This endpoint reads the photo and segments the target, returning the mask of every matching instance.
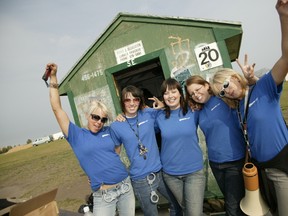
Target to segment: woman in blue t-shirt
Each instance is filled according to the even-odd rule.
[[[245,189],[242,174],[242,169],[244,164],[246,144],[242,130],[238,122],[237,110],[231,108],[219,98],[214,96],[209,83],[202,77],[198,75],[195,75],[188,78],[185,85],[186,99],[192,108],[199,110],[199,125],[205,136],[206,145],[208,150],[208,154],[209,164],[218,185],[223,195],[224,195],[226,215],[235,216],[245,215],[240,208],[240,202],[245,194]]]
[[[198,216],[202,215],[205,185],[205,176],[203,170],[203,156],[202,151],[198,142],[197,128],[198,124],[198,112],[193,112],[186,104],[181,86],[174,78],[168,78],[162,83],[161,90],[162,96],[164,100],[164,110],[159,112],[156,119],[156,128],[158,128],[161,134],[161,158],[163,169],[163,173],[164,179],[170,189],[176,198],[182,208],[185,215],[191,215]]]
[[[108,216],[115,215],[117,207],[119,215],[126,216],[135,216],[135,198],[128,173],[118,154],[119,146],[115,145],[110,135],[110,128],[104,126],[108,119],[108,111],[105,105],[97,101],[91,104],[87,117],[88,123],[87,129],[78,127],[70,121],[68,116],[62,108],[59,95],[56,73],[57,73],[57,65],[53,63],[48,63],[45,69],[51,71],[50,78],[50,100],[51,106],[59,125],[67,140],[72,148],[74,153],[78,160],[81,167],[89,178],[92,191],[93,191],[93,214],[99,216],[99,215]]]
[[[239,107],[241,114],[241,123],[244,124],[247,122],[248,139],[250,144],[251,157],[257,164],[261,172],[267,176],[268,180],[272,182],[272,190],[277,194],[274,200],[277,204],[278,215],[287,215],[288,209],[287,201],[288,199],[288,134],[287,127],[283,119],[280,103],[280,98],[283,87],[283,82],[288,71],[288,0],[278,0],[276,4],[276,9],[279,15],[280,20],[282,41],[281,45],[282,55],[275,64],[270,72],[262,76],[250,90],[245,79],[235,71],[231,69],[223,69],[215,73],[211,86],[215,94],[222,98],[230,107],[235,108]],[[270,195],[266,197],[271,200],[272,196]],[[242,70],[245,66],[239,64]]]
[[[119,145],[123,144],[130,162],[130,176],[132,180],[132,185],[136,196],[140,204],[142,210],[145,216],[158,216],[158,210],[157,206],[159,199],[158,191],[170,202],[170,216],[182,215],[180,207],[170,191],[167,188],[162,178],[162,166],[154,128],[156,115],[158,111],[156,109],[146,108],[144,101],[143,90],[131,85],[124,88],[121,93],[121,105],[124,117],[118,116],[116,121],[111,124],[111,135],[115,142]]]

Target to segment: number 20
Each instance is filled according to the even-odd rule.
[[[217,61],[219,57],[219,54],[217,50],[215,49],[211,49],[207,52],[202,52],[199,54],[199,58],[203,58],[201,62],[201,65],[204,65],[208,64],[210,61],[214,62],[212,61]]]

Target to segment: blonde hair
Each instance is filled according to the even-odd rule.
[[[220,90],[215,86],[221,85],[223,84],[225,80],[229,79],[232,77],[239,81],[240,84],[242,88],[242,93],[244,98],[245,94],[245,91],[248,85],[248,83],[246,79],[241,75],[232,69],[228,68],[223,68],[221,69],[215,73],[210,84],[212,90],[216,96],[219,96]],[[229,107],[233,108],[237,108],[239,101],[238,99],[234,99],[226,98],[225,96],[221,98]]]
[[[94,111],[95,110],[99,110],[103,112],[105,114],[106,114],[108,119],[112,119],[110,117],[111,115],[108,109],[105,104],[99,101],[94,100],[90,102],[90,106],[87,114],[88,114],[89,117]]]

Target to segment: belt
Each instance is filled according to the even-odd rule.
[[[102,184],[100,188],[97,190],[103,191],[107,191],[115,189],[119,189],[121,186],[122,185],[129,182],[129,178],[130,180],[129,176],[127,177],[122,181],[116,184],[110,185]]]
[[[131,188],[130,180],[129,175],[128,177],[119,183],[117,184],[112,185],[108,185],[106,186],[111,186],[107,189],[101,189],[101,187],[95,192],[93,193],[101,193],[102,196],[105,201],[109,203],[111,202],[121,195],[127,193]]]

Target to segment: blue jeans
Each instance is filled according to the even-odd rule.
[[[168,201],[170,204],[170,216],[181,216],[182,214],[181,208],[174,197],[172,193],[171,193],[166,185],[163,180],[162,173],[161,171],[153,174],[155,174],[155,179],[151,185],[149,183],[146,176],[144,179],[135,180],[134,182],[132,179],[132,184],[134,191],[135,195],[137,198],[144,214],[144,216],[158,216],[157,201],[156,203],[157,199],[158,192],[162,194]],[[149,179],[151,179],[154,177],[151,175],[149,175]],[[151,198],[151,194],[152,192],[152,196]],[[157,195],[154,194],[156,193]]]
[[[174,195],[178,202],[182,208],[185,216],[201,216],[203,212],[203,206],[205,186],[205,177],[204,172],[205,171],[202,170],[189,174],[179,176],[175,176],[167,174],[168,173],[163,173],[164,179],[166,183]]]
[[[106,190],[100,190],[100,189],[93,193],[93,203],[94,201],[93,210],[93,215],[110,216],[114,216],[116,213],[116,207],[120,216],[134,216],[135,214],[135,198],[133,190],[130,179],[130,177],[128,177],[116,186],[108,189]]]
[[[272,215],[277,215],[282,216],[287,215],[288,209],[287,201],[288,199],[288,175],[284,172],[277,169],[271,168],[266,168],[265,171],[268,179],[272,181],[276,193],[277,203],[277,212],[274,214]]]
[[[211,169],[219,187],[221,191],[224,196],[225,204],[225,210],[227,216],[238,216],[245,215],[240,208],[240,203],[241,199],[245,196],[245,189],[242,171],[244,164],[244,160],[245,159],[231,162],[219,163],[209,162]]]

